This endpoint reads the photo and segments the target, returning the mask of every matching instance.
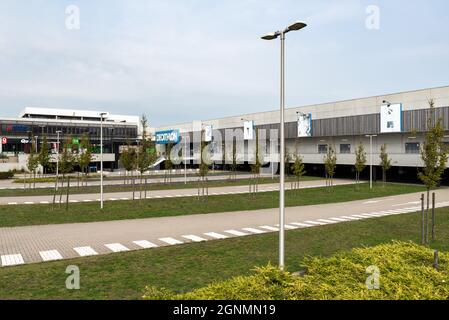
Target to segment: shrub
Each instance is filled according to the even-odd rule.
[[[13,177],[14,175],[15,174],[11,171],[6,171],[8,172],[0,172],[0,179],[4,180],[5,179],[9,179]]]
[[[307,257],[303,263],[307,271],[306,275],[302,277],[296,276],[288,272],[281,271],[271,265],[261,268],[256,268],[254,274],[249,276],[239,276],[223,282],[217,282],[191,292],[182,294],[171,293],[167,290],[147,286],[144,299],[233,300],[322,300],[326,299],[347,300],[381,299],[394,300],[405,299],[409,300],[424,299],[449,299],[449,293],[449,253],[440,253],[440,261],[439,270],[433,269],[433,250],[412,243],[394,242],[369,248],[359,248],[327,258],[315,257]],[[365,282],[368,276],[366,268],[373,265],[380,269],[380,288],[376,290],[367,289]]]

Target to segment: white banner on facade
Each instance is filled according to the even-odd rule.
[[[297,133],[297,137],[311,137],[312,135],[312,115],[310,114],[299,114],[298,117],[297,126],[298,128]]]
[[[245,121],[244,124],[244,140],[253,140],[254,138],[255,132],[254,125],[254,121]]]
[[[382,105],[380,114],[381,128],[381,133],[387,133],[402,132],[402,104],[393,104],[389,105]]]
[[[211,142],[212,140],[212,133],[213,129],[212,125],[206,125],[204,128],[204,136],[205,142]]]

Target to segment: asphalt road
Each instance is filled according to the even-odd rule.
[[[106,254],[116,252],[188,243],[194,241],[206,241],[277,231],[278,209],[266,209],[261,210],[207,214],[117,221],[17,227],[11,228],[0,228],[0,253],[2,266],[72,258],[89,255]],[[410,194],[341,203],[286,208],[286,229],[310,227],[333,223],[343,223],[349,221],[420,211],[420,193]],[[436,190],[437,207],[449,206],[449,189]]]

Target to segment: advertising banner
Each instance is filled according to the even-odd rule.
[[[176,130],[171,130],[159,131],[155,133],[156,139],[156,144],[168,144],[172,143],[175,144],[179,143],[180,139],[180,132],[177,128]]]
[[[212,135],[213,129],[212,125],[206,125],[204,128],[204,136],[205,142],[211,142],[212,140]]]
[[[310,114],[299,114],[298,116],[297,125],[298,129],[297,133],[297,137],[311,137],[312,135],[312,115]]]
[[[244,140],[253,140],[255,135],[255,131],[254,126],[255,126],[254,121],[245,121],[244,124]]]
[[[402,132],[402,104],[393,104],[389,105],[382,105],[380,114],[381,128],[381,133],[389,133]]]

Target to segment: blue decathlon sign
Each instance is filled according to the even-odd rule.
[[[155,133],[156,139],[156,144],[167,144],[171,143],[176,144],[180,142],[180,131],[178,130],[166,130],[164,131],[158,131]]]

